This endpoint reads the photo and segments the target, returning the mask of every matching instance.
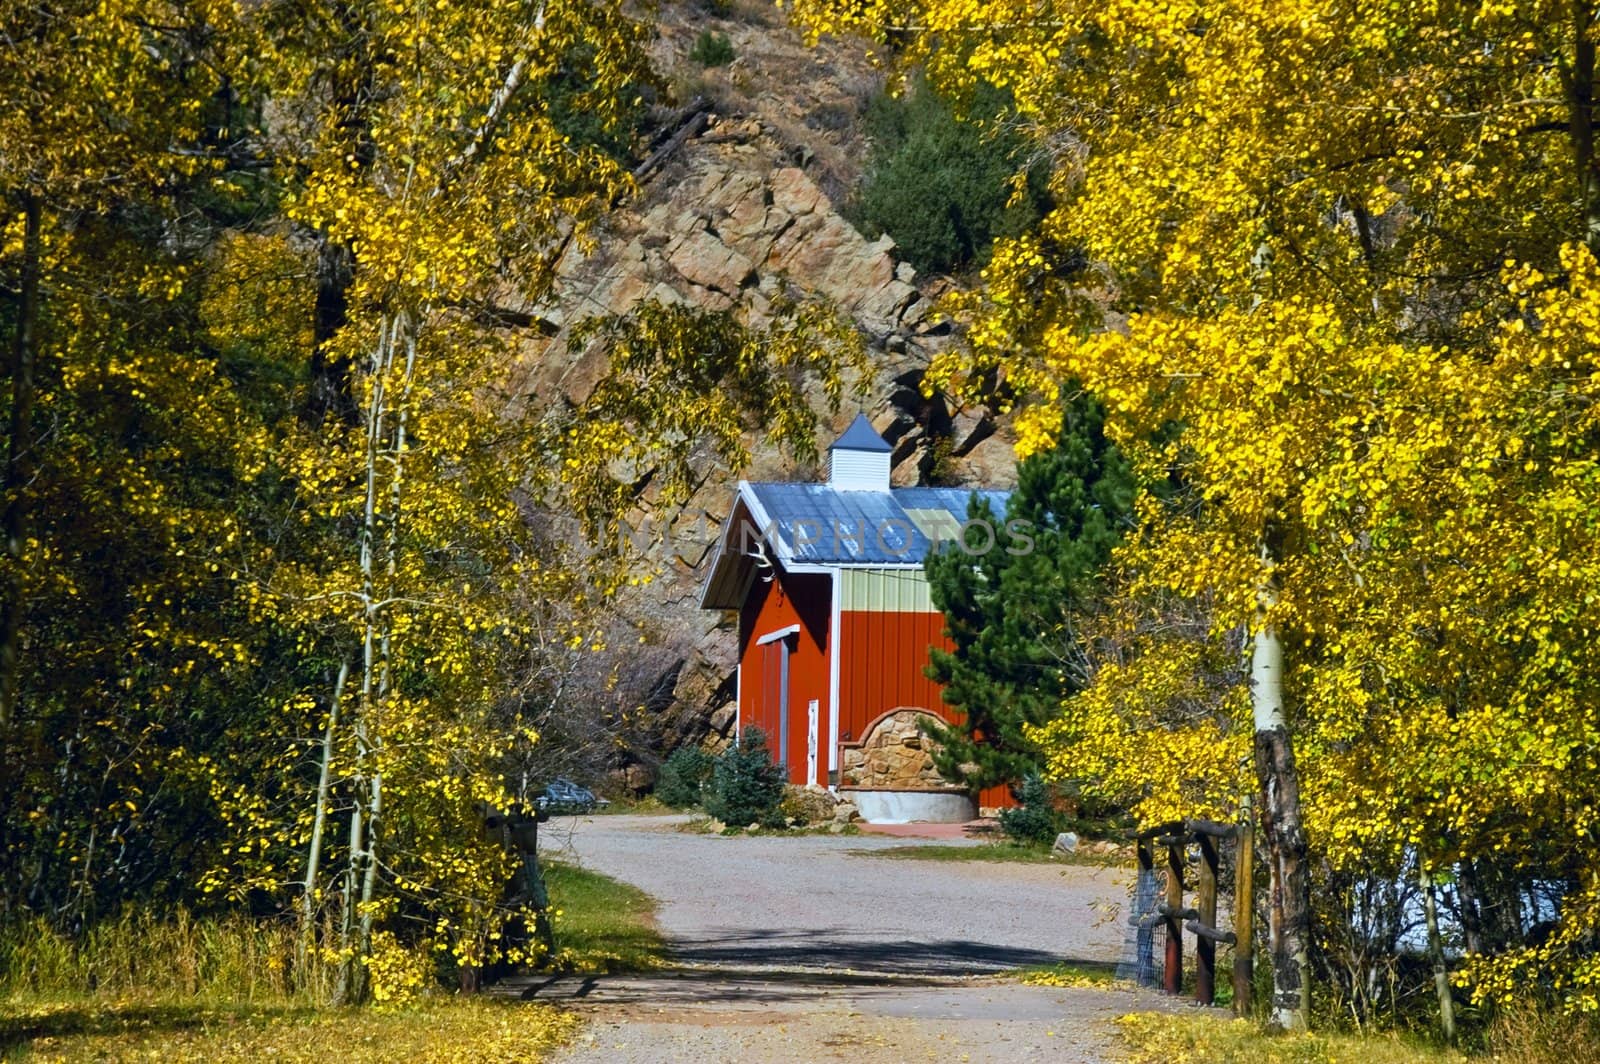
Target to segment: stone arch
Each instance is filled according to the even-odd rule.
[[[936,769],[932,755],[938,745],[924,734],[920,725],[923,720],[942,723],[938,715],[920,707],[896,707],[881,714],[866,726],[859,740],[841,744],[841,785],[846,787],[906,790],[944,790],[949,786]]]

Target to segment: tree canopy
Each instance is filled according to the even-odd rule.
[[[0,119],[0,323],[10,348],[0,673],[1,923],[36,915],[74,932],[136,900],[298,915],[305,940],[297,962],[337,968],[339,1000],[398,994],[406,956],[439,957],[465,973],[537,951],[511,932],[530,915],[506,891],[517,858],[483,831],[486,817],[522,804],[536,726],[607,629],[609,601],[629,575],[614,552],[552,529],[551,514],[574,514],[596,538],[635,502],[642,474],[682,487],[690,463],[742,462],[742,432],[763,417],[775,442],[803,453],[814,446],[811,408],[769,416],[808,374],[837,400],[860,342],[823,307],[787,303],[766,326],[654,308],[579,331],[611,358],[581,411],[510,393],[521,342],[503,306],[539,306],[565,253],[592,240],[594,220],[633,188],[627,156],[650,71],[643,48],[649,27],[619,4],[489,0],[420,8],[354,0],[224,5],[141,2],[7,7],[0,81],[15,104]]]
[[[1007,88],[1051,154],[1057,207],[1033,232],[996,248],[981,291],[962,301],[972,347],[941,359],[931,378],[960,390],[1001,376],[1019,400],[1023,454],[1047,448],[1059,424],[1058,382],[1076,378],[1107,405],[1109,432],[1143,472],[1186,484],[1188,505],[1148,505],[1122,560],[1146,591],[1206,597],[1214,629],[1253,632],[1255,716],[1232,724],[1255,732],[1274,886],[1279,1020],[1305,1022],[1302,981],[1317,951],[1309,926],[1307,856],[1354,874],[1395,875],[1407,860],[1456,877],[1469,960],[1462,978],[1484,1000],[1534,986],[1574,1009],[1600,1000],[1591,930],[1600,900],[1592,834],[1600,787],[1593,756],[1596,517],[1596,255],[1600,248],[1600,176],[1593,148],[1596,12],[1590,4],[1249,3],[1200,0],[1175,4],[902,0],[838,6],[821,0],[798,9],[812,31],[857,31],[885,40],[951,92],[985,82]],[[1555,920],[1535,934],[1519,913],[1534,882],[1558,882]],[[1167,671],[1154,662],[1106,678],[1157,694]],[[1069,236],[1087,249],[1088,271],[1064,271],[1054,250]],[[1229,802],[1241,783],[1221,759],[1206,790]],[[1107,725],[1088,734],[1115,734],[1119,703],[1088,694]],[[1045,726],[1042,744],[1085,736],[1084,728]]]

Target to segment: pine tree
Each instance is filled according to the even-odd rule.
[[[704,806],[709,815],[733,827],[755,824],[769,826],[780,823],[778,808],[784,793],[783,770],[773,761],[765,734],[759,728],[749,727],[743,730],[735,744],[721,754],[712,771]]]
[[[929,554],[925,564],[934,603],[944,613],[953,651],[932,648],[927,675],[944,686],[943,699],[962,715],[954,725],[928,724],[927,731],[941,745],[934,756],[940,773],[976,789],[1017,782],[1040,769],[1039,758],[1024,729],[1044,722],[1087,680],[1075,616],[1093,599],[1098,574],[1132,518],[1134,482],[1130,466],[1103,433],[1103,414],[1097,402],[1086,396],[1067,403],[1056,447],[1032,455],[1018,466],[1018,486],[1006,505],[1005,524],[1027,532],[1033,542],[973,555],[951,543]],[[1001,525],[986,503],[974,498],[968,516]]]

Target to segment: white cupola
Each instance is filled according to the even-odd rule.
[[[830,448],[830,470],[829,485],[837,490],[890,491],[890,468],[892,448],[874,429],[864,415],[858,414],[852,423]]]

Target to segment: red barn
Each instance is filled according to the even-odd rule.
[[[792,784],[814,783],[852,793],[867,821],[968,820],[979,806],[1011,805],[1008,789],[997,786],[977,796],[938,777],[917,723],[925,715],[951,722],[955,713],[941,701],[939,686],[925,676],[929,646],[949,647],[941,614],[932,603],[921,563],[932,546],[943,541],[948,549],[1006,549],[1014,538],[1002,524],[1007,492],[890,486],[890,447],[860,415],[830,449],[831,467],[827,484],[740,482],[700,599],[703,608],[738,612],[738,728],[760,727]],[[997,521],[968,525],[968,504],[975,494],[988,504]]]

